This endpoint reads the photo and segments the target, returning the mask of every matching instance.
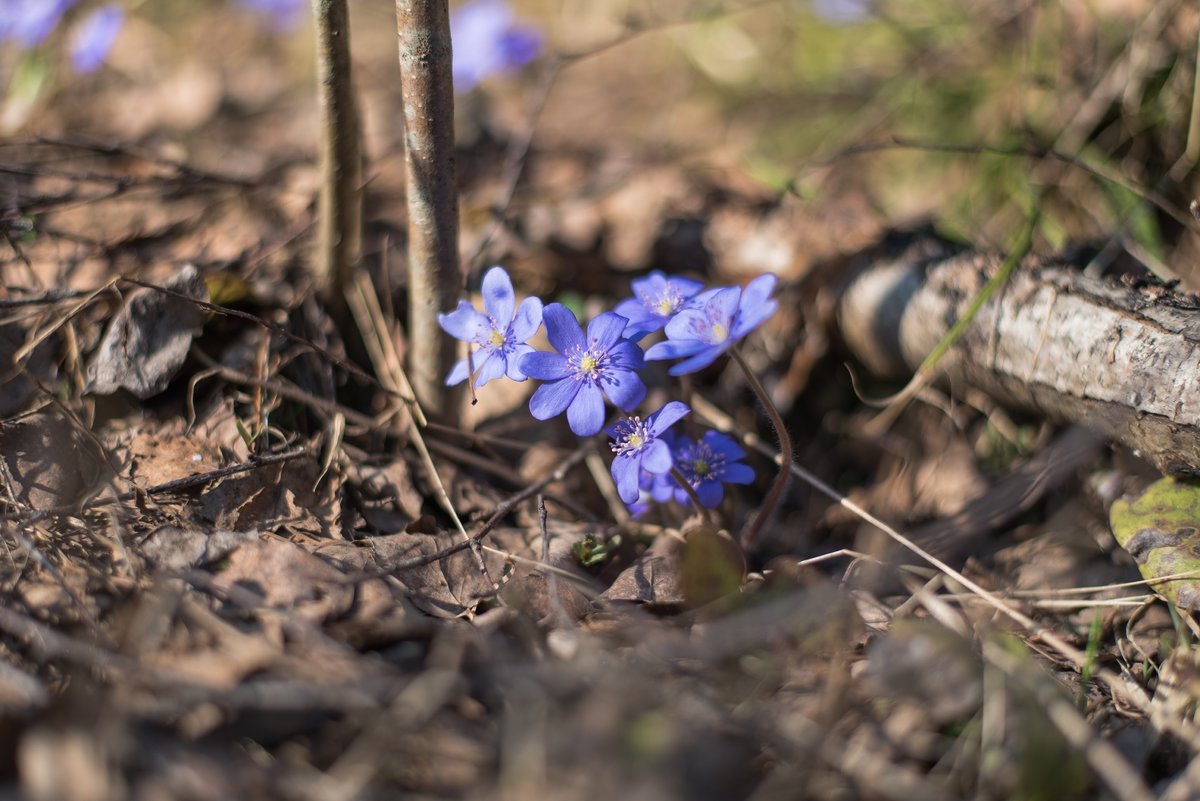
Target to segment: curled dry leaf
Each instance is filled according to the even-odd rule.
[[[184,362],[193,339],[201,330],[206,318],[205,310],[181,298],[146,287],[131,293],[124,307],[115,315],[88,369],[88,393],[111,394],[123,388],[142,399],[155,395],[163,390]],[[208,295],[204,282],[195,266],[189,265],[162,287],[195,299],[207,301]]]

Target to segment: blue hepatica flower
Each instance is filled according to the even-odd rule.
[[[236,0],[236,5],[260,15],[264,18],[269,28],[274,32],[280,34],[288,33],[296,29],[304,18],[310,7],[310,0]]]
[[[635,340],[664,327],[675,314],[684,308],[687,301],[701,291],[703,284],[690,279],[667,276],[660,271],[653,271],[645,277],[631,281],[634,297],[620,302],[613,310],[630,320],[624,334]]]
[[[697,298],[697,302],[677,313],[664,327],[668,340],[653,345],[645,354],[646,360],[659,360],[688,357],[668,370],[671,375],[681,375],[697,371],[707,366],[739,340],[759,326],[777,310],[779,303],[769,297],[776,284],[776,277],[768,274],[754,279],[744,288],[732,287],[706,291]]]
[[[678,438],[673,449],[674,466],[693,488],[702,506],[712,509],[720,504],[724,496],[723,484],[748,484],[754,480],[754,470],[740,461],[746,454],[739,444],[730,436],[714,431],[709,431],[697,442],[685,437]],[[675,500],[684,505],[690,504],[691,500],[685,489],[677,485],[673,489]]]
[[[534,28],[516,24],[511,10],[506,0],[475,0],[459,7],[451,14],[450,23],[452,43],[452,73],[455,92],[466,92],[491,75],[518,68],[532,61],[541,51],[543,40],[541,33]]]
[[[546,382],[530,397],[530,413],[538,420],[549,419],[566,411],[571,431],[580,436],[589,436],[601,431],[604,423],[604,394],[619,409],[632,410],[645,398],[646,388],[636,371],[644,366],[642,351],[633,343],[621,337],[628,319],[611,312],[600,314],[589,323],[586,336],[572,312],[560,303],[545,306],[544,315],[548,339],[557,352],[534,352],[521,357],[520,368],[527,376]]]
[[[491,379],[506,376],[517,381],[524,381],[527,375],[518,367],[519,358],[535,350],[525,342],[541,327],[543,310],[541,301],[533,297],[526,298],[517,308],[511,279],[502,267],[494,266],[483,277],[482,290],[486,314],[478,312],[464,299],[455,311],[438,315],[439,324],[449,335],[478,347],[472,359],[476,375],[475,387],[482,387]],[[466,379],[471,371],[468,360],[464,359],[455,364],[445,381],[446,385],[454,385]]]
[[[73,5],[76,0],[0,0],[0,41],[12,42],[22,49],[26,50],[34,48],[42,43],[56,26],[63,13]]]
[[[671,401],[644,420],[635,416],[620,421],[609,428],[608,432],[614,439],[610,446],[615,456],[610,470],[621,500],[627,504],[633,504],[638,501],[641,494],[640,479],[642,472],[658,475],[669,473],[673,465],[671,450],[663,436],[674,423],[690,412],[689,406],[677,401]]]
[[[78,73],[89,73],[100,67],[107,57],[120,31],[124,21],[124,13],[120,7],[112,4],[95,9],[78,24],[73,32],[70,47],[70,56],[73,67]]]

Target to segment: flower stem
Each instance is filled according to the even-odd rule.
[[[677,468],[672,467],[670,472],[672,476],[687,494],[693,505],[698,513],[703,516],[706,522],[712,522],[712,512],[709,508],[704,507],[695,489]]]
[[[794,456],[793,445],[781,415],[758,378],[744,360],[738,349],[734,347],[729,351],[734,361],[739,365],[751,387],[763,405],[779,439],[780,447],[780,470],[761,506],[760,511],[747,526],[741,535],[740,544],[748,554],[762,529],[775,512],[782,499],[790,478],[790,470]]]

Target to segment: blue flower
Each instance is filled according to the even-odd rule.
[[[73,5],[76,0],[0,0],[0,41],[12,42],[22,49],[28,50],[38,46],[45,40],[56,26],[63,13]]]
[[[552,303],[545,307],[544,315],[548,339],[557,352],[534,352],[521,357],[520,368],[528,377],[546,381],[530,398],[530,413],[538,420],[550,419],[566,410],[571,431],[580,436],[589,436],[601,431],[604,423],[604,395],[621,410],[632,410],[645,397],[646,388],[636,371],[644,367],[642,351],[633,343],[621,337],[628,320],[612,311],[599,315],[589,323],[586,338],[573,313],[562,304]]]
[[[697,442],[685,437],[679,437],[671,451],[675,467],[693,488],[702,506],[711,509],[721,504],[724,496],[723,484],[748,484],[754,480],[754,469],[740,462],[747,454],[731,436],[710,430]],[[673,489],[675,501],[688,506],[692,502],[685,489],[677,485]]]
[[[621,500],[627,504],[633,504],[640,499],[640,476],[643,471],[656,475],[669,473],[673,465],[671,450],[663,436],[674,423],[690,412],[689,406],[677,401],[671,401],[644,420],[636,416],[624,419],[611,426],[608,432],[614,439],[610,446],[615,456],[610,470]]]
[[[754,279],[744,288],[732,287],[706,291],[698,296],[693,304],[676,314],[665,327],[667,340],[654,345],[644,354],[647,361],[689,357],[670,368],[669,373],[677,376],[697,371],[707,366],[739,340],[759,326],[777,310],[779,303],[769,297],[776,284],[775,276],[767,274]]]
[[[451,15],[450,22],[452,45],[452,73],[455,92],[466,92],[491,75],[523,66],[533,60],[541,52],[543,37],[535,28],[515,24],[511,9],[505,0],[475,0],[456,9]]]
[[[288,33],[296,29],[304,18],[310,7],[310,0],[236,0],[236,5],[265,17],[268,26],[273,32],[281,34]]]
[[[631,282],[635,297],[619,302],[614,311],[630,320],[624,334],[635,340],[664,327],[675,314],[685,307],[686,302],[702,290],[703,284],[690,279],[667,276],[660,271],[653,271],[645,277]]]
[[[482,286],[486,315],[477,311],[464,299],[455,311],[438,315],[439,325],[452,336],[477,346],[483,357],[474,356],[472,360],[476,375],[475,387],[482,387],[491,379],[506,376],[517,381],[524,381],[526,376],[518,366],[519,357],[533,352],[533,348],[525,343],[541,327],[543,310],[541,301],[534,297],[526,298],[514,312],[515,297],[510,277],[502,267],[494,266],[484,276]],[[464,359],[455,364],[445,381],[446,385],[454,385],[466,379],[471,371],[468,360]]]
[[[120,31],[124,21],[124,12],[119,6],[110,4],[97,8],[81,21],[73,32],[70,48],[70,56],[73,67],[78,73],[89,73],[99,68],[107,57]]]

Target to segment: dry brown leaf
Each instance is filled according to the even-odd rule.
[[[237,587],[260,596],[265,606],[289,610],[310,620],[322,620],[342,614],[354,601],[354,588],[341,582],[341,575],[334,567],[297,545],[275,538],[269,538],[241,545],[229,555],[228,566],[217,575],[216,582],[221,587]]]
[[[100,484],[110,471],[95,447],[75,425],[53,406],[13,422],[0,422],[0,464],[5,481],[0,484],[0,488],[11,489],[13,502],[36,509],[43,509],[78,503],[88,497]]]
[[[335,535],[340,514],[337,489],[340,475],[333,470],[318,484],[321,468],[314,458],[301,458],[289,462],[261,467],[248,473],[225,479],[203,494],[200,504],[201,515],[221,527],[236,530],[272,527],[286,523],[290,527],[323,536]]]
[[[193,338],[203,327],[207,314],[204,310],[184,300],[147,287],[131,293],[124,306],[114,317],[88,369],[88,393],[111,394],[122,388],[143,399],[161,393],[185,360]],[[162,286],[193,298],[208,301],[208,294],[198,270],[191,264]]]
[[[192,528],[183,528],[175,526],[163,526],[149,533],[140,543],[140,552],[153,566],[172,571],[183,571],[208,565],[223,559],[243,544],[254,541],[258,536],[255,532],[208,531]]]

